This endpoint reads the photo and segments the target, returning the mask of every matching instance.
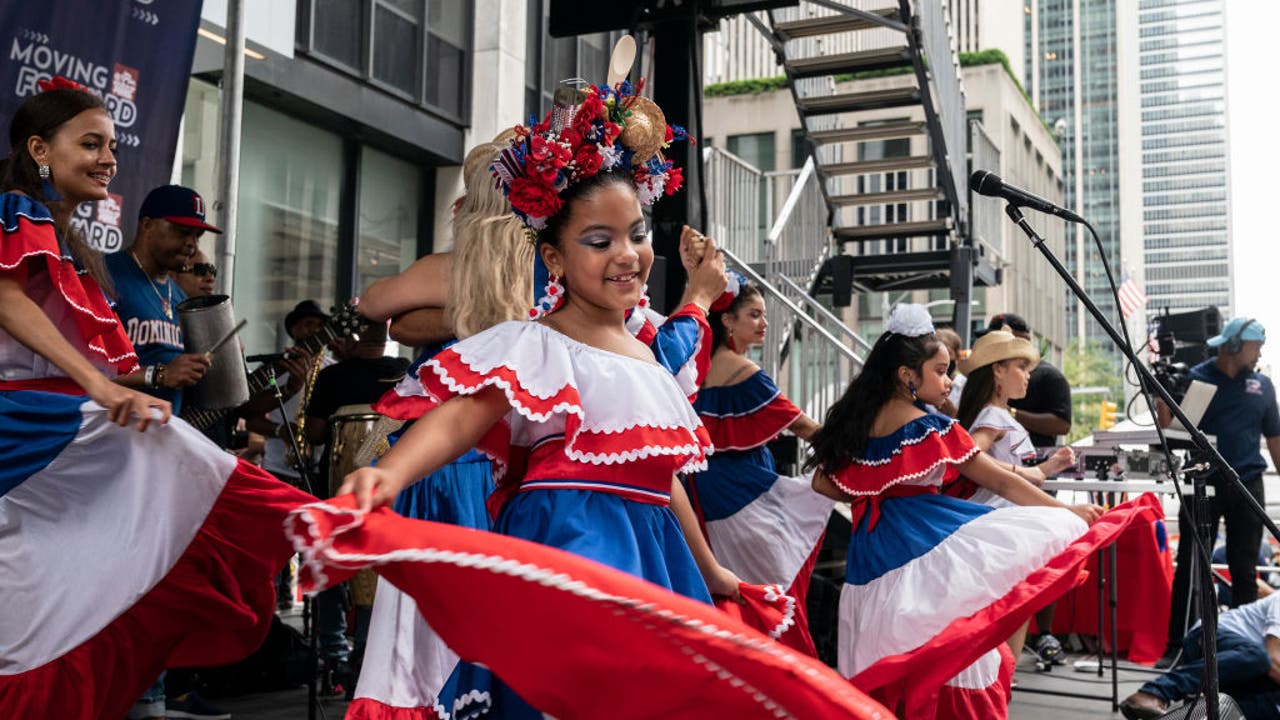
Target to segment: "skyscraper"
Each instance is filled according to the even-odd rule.
[[[1140,110],[1142,229],[1149,316],[1166,308],[1173,312],[1215,305],[1228,317],[1232,307],[1230,248],[1223,0],[1143,0],[1136,4],[1139,68],[1134,83]]]
[[[1117,100],[1119,53],[1116,0],[1024,0],[1026,76],[1025,85],[1045,121],[1061,139],[1066,205],[1090,221],[1099,234],[1103,250],[1121,282],[1119,105]],[[1119,318],[1097,250],[1085,227],[1069,226],[1064,262],[1108,319]],[[1068,335],[1081,341],[1101,340],[1109,345],[1103,330],[1072,297],[1067,300]],[[1055,221],[1043,216],[1033,221],[1043,224]]]

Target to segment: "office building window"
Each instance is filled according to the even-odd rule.
[[[408,267],[417,257],[419,208],[426,200],[422,195],[421,168],[372,148],[364,147],[361,151],[360,183],[355,288],[366,288],[375,280],[393,275]]]
[[[471,30],[474,20],[474,0],[299,0],[298,41],[302,52],[407,100],[431,109],[458,123],[465,123],[469,88],[467,81]]]

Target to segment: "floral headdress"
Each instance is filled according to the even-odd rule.
[[[661,155],[661,150],[677,140],[693,140],[681,126],[668,126],[659,107],[639,94],[643,87],[643,79],[634,86],[625,80],[612,88],[606,85],[589,86],[583,91],[563,83],[557,91],[555,105],[546,118],[530,127],[516,126],[516,137],[497,155],[491,169],[516,214],[534,233],[562,208],[561,194],[569,187],[598,173],[629,168],[641,205],[650,206],[660,197],[673,194],[683,185],[683,171]]]

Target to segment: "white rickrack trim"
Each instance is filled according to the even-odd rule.
[[[675,421],[668,423],[651,423],[636,421],[624,426],[591,425],[585,422],[585,413],[579,404],[564,402],[558,403],[545,413],[537,413],[520,401],[519,394],[526,393],[534,397],[541,397],[521,385],[517,388],[504,378],[485,374],[477,384],[469,385],[456,381],[447,369],[433,359],[421,367],[429,367],[454,396],[472,395],[489,386],[500,387],[513,410],[533,423],[544,423],[560,412],[575,416],[579,419],[578,429],[565,441],[565,455],[573,460],[598,465],[621,464],[652,456],[665,455],[694,455],[695,459],[710,452],[710,448],[697,443],[674,446],[644,446],[626,451],[605,454],[584,452],[574,449],[578,437],[584,433],[599,434],[621,434],[640,427],[662,430],[685,430],[694,440],[700,424],[690,406],[689,411],[693,424]],[[438,397],[423,386],[427,397],[441,404],[448,399]],[[564,385],[548,397],[552,397],[570,385]],[[502,366],[514,373],[519,371],[508,366]]]
[[[461,710],[475,709],[480,710],[480,714],[473,716],[478,717],[487,713],[492,707],[492,700],[490,692],[473,689],[454,700],[452,715],[444,715],[445,720],[451,717],[456,718]]]
[[[979,447],[974,446],[961,457],[941,457],[925,469],[919,472],[897,477],[889,482],[882,485],[877,490],[862,491],[852,490],[845,485],[834,475],[828,476],[834,484],[847,494],[858,497],[878,495],[886,489],[911,480],[918,479],[933,472],[938,467],[943,464],[953,464],[958,465],[966,462],[980,451]]]
[[[716,413],[704,410],[698,410],[699,415],[717,418],[717,419],[743,417],[757,412],[766,407],[781,395],[780,389],[775,389],[772,395],[752,408],[738,412],[720,413]],[[718,386],[715,388],[706,388],[703,390],[717,389],[730,386]]]
[[[318,585],[323,588],[328,585],[328,577],[324,571],[325,564],[317,558],[320,551],[331,549],[333,540],[322,537],[311,514],[306,511],[310,508],[320,509],[339,516],[346,515],[352,518],[349,523],[336,526],[331,534],[335,537],[340,534],[363,524],[365,513],[354,509],[342,509],[325,502],[320,501],[300,506],[286,515],[283,524],[286,537],[290,539],[294,551],[302,558],[304,565],[312,571]],[[305,537],[293,531],[292,522],[295,516],[302,520],[307,530]],[[312,543],[306,542],[306,537],[312,538]],[[318,590],[308,593],[314,595]]]
[[[778,639],[789,629],[796,624],[796,605],[797,601],[795,597],[786,593],[780,585],[771,584],[765,586],[765,599],[769,602],[774,602],[780,599],[785,599],[785,607],[784,616],[780,623],[767,633],[771,638]]]
[[[136,359],[136,353],[131,351],[116,357],[111,357],[107,355],[107,350],[99,344],[89,342],[87,344],[88,348],[102,355],[106,361],[113,364],[132,357]]]
[[[19,225],[16,221],[16,217],[24,217],[31,222],[39,224],[53,224],[53,219],[51,215],[39,217],[35,217],[21,211],[14,212],[15,221],[12,227],[5,225],[3,227],[4,232],[13,233],[17,231]]]
[[[363,514],[356,511],[339,509],[322,501],[305,505],[291,512],[285,523],[285,530],[322,590],[328,579],[321,569],[326,562],[344,569],[362,568],[400,562],[442,563],[503,574],[600,603],[613,605],[632,612],[625,616],[675,645],[694,662],[733,687],[741,690],[779,719],[801,720],[768,695],[700,653],[658,625],[683,627],[734,645],[742,649],[768,655],[818,683],[830,694],[859,702],[861,698],[847,681],[834,682],[822,677],[813,666],[803,665],[793,651],[771,640],[762,640],[714,625],[634,598],[605,592],[567,574],[491,554],[467,553],[431,548],[402,549],[380,554],[341,553],[334,550],[332,540],[320,540],[309,509],[361,516],[353,523],[335,528],[334,535],[361,524]],[[293,532],[289,518],[298,515],[307,526],[307,534],[317,541],[309,546],[303,537]],[[321,589],[313,589],[307,594],[315,595]]]
[[[565,449],[565,455],[575,461],[589,463],[595,465],[604,465],[623,464],[650,457],[663,456],[690,455],[698,458],[705,452],[701,444],[688,444],[676,446],[664,446],[650,445],[626,451],[605,454],[589,453],[573,449],[571,443],[567,443]]]
[[[947,425],[946,429],[941,431],[933,427],[928,427],[925,432],[918,437],[909,439],[902,442],[892,451],[888,457],[882,460],[870,461],[862,459],[853,458],[851,463],[870,467],[881,466],[893,461],[894,456],[902,453],[903,448],[918,444],[928,438],[931,434],[935,434],[940,438],[949,434],[956,425],[954,420]]]
[[[506,379],[486,374],[482,378],[480,382],[474,385],[466,385],[454,379],[449,373],[448,369],[441,366],[436,359],[432,359],[421,367],[429,367],[453,395],[472,395],[489,386],[496,386],[503,391],[510,406],[521,415],[530,421],[540,423],[547,421],[553,416],[561,412],[578,416],[580,421],[584,414],[580,405],[574,403],[562,402],[556,404],[547,413],[536,413],[518,400],[516,391]],[[543,397],[520,385],[520,392],[545,400],[551,398],[566,386],[562,386],[550,395]],[[447,398],[438,398],[423,386],[427,396],[442,404]],[[512,372],[519,373],[516,369],[501,365]]]

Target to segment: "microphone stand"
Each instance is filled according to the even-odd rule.
[[[1272,536],[1280,540],[1280,528],[1269,518],[1264,509],[1243,486],[1238,475],[1209,441],[1205,435],[1187,416],[1120,334],[1029,223],[1016,205],[1008,203],[1005,212],[1022,230],[1133,366],[1145,393],[1154,392],[1188,432],[1197,450],[1207,458],[1211,466],[1210,473],[1192,473],[1194,499],[1190,514],[1196,529],[1192,532],[1198,551],[1193,558],[1192,581],[1199,584],[1198,593],[1201,609],[1201,637],[1205,670],[1202,677],[1201,689],[1205,697],[1206,717],[1210,720],[1219,720],[1219,685],[1216,648],[1217,608],[1210,558],[1207,548],[1212,539],[1200,540],[1200,531],[1207,532],[1211,525],[1206,486],[1207,475],[1216,472],[1223,480],[1221,488],[1229,488],[1242,498],[1249,510],[1260,518]],[[1158,421],[1156,427],[1167,456],[1169,450]],[[1181,499],[1181,490],[1175,473],[1174,482]]]
[[[312,664],[308,672],[307,687],[308,720],[316,720],[319,709],[319,701],[317,677],[319,662],[318,633],[315,620],[315,597],[305,597],[303,605],[303,624],[308,643],[309,652]],[[316,497],[315,489],[309,471],[309,458],[304,458],[297,440],[293,432],[288,432],[288,439],[294,455],[294,468],[307,492]],[[268,376],[267,386],[271,389],[286,427],[288,427],[288,414],[283,396],[277,381],[276,369],[273,363],[265,363]]]

